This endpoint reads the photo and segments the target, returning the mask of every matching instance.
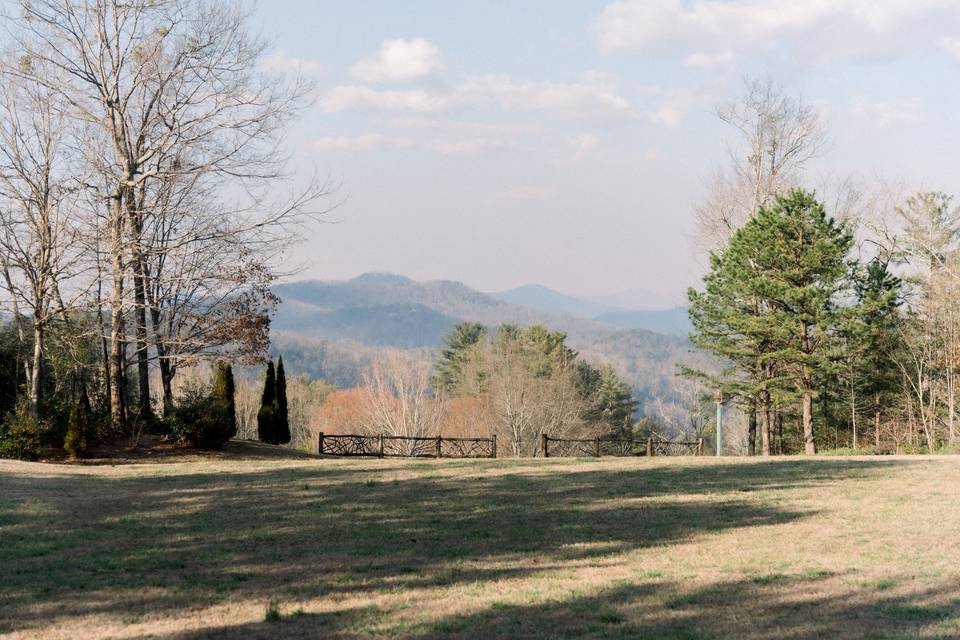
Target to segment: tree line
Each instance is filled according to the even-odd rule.
[[[366,370],[358,387],[333,392],[319,410],[315,429],[330,433],[354,433],[375,435],[488,437],[496,434],[503,453],[515,456],[538,456],[541,433],[558,437],[595,437],[640,438],[648,436],[649,422],[636,419],[637,405],[631,389],[609,365],[594,366],[566,344],[566,334],[540,325],[525,327],[505,323],[492,330],[479,323],[465,322],[454,326],[432,363],[398,351],[386,355]]]
[[[269,286],[282,273],[279,260],[301,225],[319,214],[317,207],[328,189],[315,177],[296,187],[289,180],[282,144],[285,131],[307,103],[310,86],[300,78],[266,71],[261,63],[268,44],[250,29],[248,10],[237,3],[209,3],[184,0],[33,0],[16,4],[0,60],[0,291],[10,321],[4,337],[15,394],[0,410],[23,413],[23,420],[65,422],[73,405],[89,399],[98,430],[122,435],[148,428],[177,407],[176,375],[200,362],[222,360],[242,365],[262,362],[269,346],[269,317],[277,301]],[[286,195],[278,199],[278,184],[287,184]]]
[[[921,192],[905,196],[902,189],[880,184],[872,193],[850,180],[836,180],[811,188],[807,162],[820,154],[826,128],[812,109],[768,80],[747,80],[742,97],[717,112],[742,135],[742,144],[731,148],[731,165],[718,171],[705,202],[698,212],[700,238],[710,257],[702,287],[688,291],[693,345],[716,356],[716,366],[684,369],[683,374],[703,382],[746,416],[745,449],[748,454],[815,453],[822,448],[883,452],[922,450],[932,452],[957,445],[958,306],[960,289],[960,212],[946,193]]]

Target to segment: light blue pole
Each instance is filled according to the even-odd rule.
[[[722,392],[718,392],[716,400],[717,410],[716,422],[717,426],[716,431],[716,456],[720,458],[723,454],[723,431],[722,427],[723,419],[723,411]]]

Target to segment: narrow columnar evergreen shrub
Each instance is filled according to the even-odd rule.
[[[64,441],[64,449],[71,458],[78,458],[85,453],[87,446],[87,440],[90,433],[91,419],[91,409],[85,389],[82,388],[80,396],[74,403],[71,408],[68,420],[67,431]]]
[[[258,431],[258,437],[260,441],[270,444],[278,444],[276,432],[276,422],[275,418],[276,406],[275,400],[276,396],[276,379],[273,361],[269,361],[267,367],[266,376],[261,401],[261,405],[257,415]]]
[[[236,436],[235,384],[231,364],[220,362],[217,367],[214,389],[214,395],[221,415],[223,436],[225,440]]]
[[[288,405],[286,389],[286,380],[282,356],[280,355],[276,369],[276,380],[274,404],[274,419],[276,444],[288,444],[291,439],[288,414]]]

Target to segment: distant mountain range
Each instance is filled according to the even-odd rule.
[[[685,337],[686,317],[683,309],[632,310],[565,295],[543,287],[532,286],[492,295],[479,292],[459,282],[443,280],[419,282],[399,275],[373,273],[342,281],[299,281],[279,285],[273,288],[281,300],[271,329],[273,350],[283,354],[289,371],[328,380],[342,387],[358,384],[361,374],[387,347],[420,353],[425,358],[432,358],[455,323],[467,321],[479,322],[491,328],[505,322],[527,325],[539,323],[568,333],[568,342],[592,362],[611,362],[634,387],[636,397],[643,403],[652,398],[672,398],[677,363],[695,358]]]
[[[589,319],[623,329],[641,329],[667,334],[685,336],[690,333],[691,328],[685,307],[670,306],[667,300],[657,295],[639,290],[629,291],[604,298],[585,298],[568,295],[541,285],[526,285],[509,290],[489,294],[496,299],[542,311]],[[620,301],[623,306],[613,303]]]

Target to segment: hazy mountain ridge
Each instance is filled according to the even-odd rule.
[[[587,319],[525,307],[500,300],[458,282],[442,280],[420,282],[391,274],[367,274],[347,281],[304,281],[280,285],[274,288],[282,300],[272,326],[273,350],[283,353],[290,371],[328,380],[339,386],[353,386],[361,380],[361,372],[372,364],[385,349],[394,348],[420,354],[424,358],[432,358],[454,324],[465,321],[479,322],[492,328],[505,321],[527,326],[537,323],[568,332],[568,343],[591,362],[612,364],[634,387],[641,404],[653,398],[672,399],[677,363],[691,360],[690,345],[684,337],[636,329],[625,329]],[[659,312],[617,311],[612,314],[677,314],[682,309]]]
[[[605,303],[594,297],[579,297],[566,294],[541,285],[525,285],[509,290],[489,294],[498,300],[546,312],[574,316],[621,329],[640,329],[661,333],[683,336],[688,335],[691,328],[685,307],[669,305],[665,298],[639,290],[629,291],[607,298],[607,300],[619,300],[636,305],[628,307]]]

